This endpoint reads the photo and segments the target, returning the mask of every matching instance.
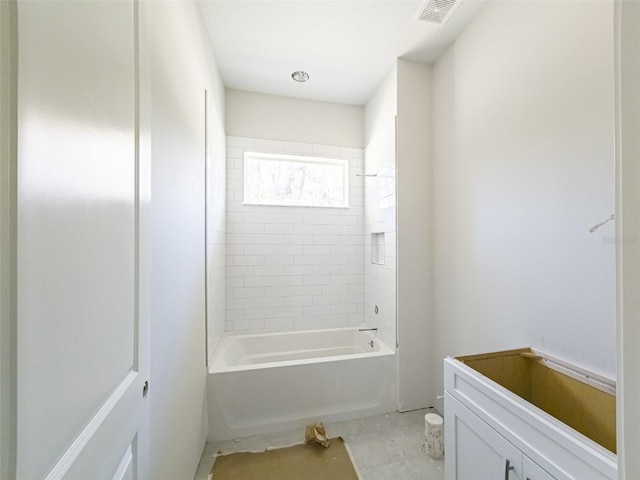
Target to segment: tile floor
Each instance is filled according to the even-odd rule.
[[[326,424],[326,428],[330,437],[342,436],[350,448],[361,476],[362,480],[444,480],[444,460],[433,461],[423,452],[424,436],[424,415],[434,410],[424,409],[403,413],[395,412],[353,420]],[[207,443],[194,480],[206,480],[214,461],[213,455],[219,451],[226,453],[247,450],[263,450],[269,447],[286,446],[303,441],[304,430],[299,430],[244,438],[236,440]]]

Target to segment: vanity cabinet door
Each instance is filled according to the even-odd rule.
[[[522,473],[523,454],[513,445],[466,407],[445,391],[445,424],[447,428],[445,435],[445,480],[476,480],[480,479],[501,480],[524,480]],[[530,480],[538,480],[537,477]],[[543,479],[552,477],[540,477]]]
[[[557,480],[544,470],[525,455],[523,455],[523,473],[525,480]]]

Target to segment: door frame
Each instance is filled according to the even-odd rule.
[[[1,0],[0,5],[0,478],[14,478],[16,465],[16,410],[17,406],[16,361],[17,320],[16,309],[16,265],[17,239],[16,235],[17,203],[17,100],[17,6],[15,0]]]
[[[638,212],[640,176],[640,94],[636,88],[640,79],[640,33],[637,28],[640,17],[640,1],[617,0],[614,4],[615,14],[614,34],[615,40],[615,58],[616,120],[615,145],[616,167],[616,244],[617,362],[617,390],[618,474],[620,480],[637,478],[640,473],[640,458],[635,454],[640,448],[640,432],[631,426],[640,424],[640,413],[637,408],[637,399],[640,394],[640,374],[637,367],[640,362],[640,352],[637,347],[640,340],[640,296],[640,216]]]

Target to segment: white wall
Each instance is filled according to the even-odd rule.
[[[640,351],[638,347],[640,340],[640,325],[638,321],[640,302],[640,272],[638,268],[640,261],[640,224],[637,207],[640,201],[640,173],[638,161],[640,157],[640,95],[637,87],[640,82],[640,7],[639,2],[616,2],[616,155],[617,177],[616,236],[618,276],[618,357],[619,361],[618,380],[618,454],[620,479],[634,479],[640,477],[640,459],[637,454],[640,449],[640,431],[636,427],[640,422],[640,413],[637,402],[640,397]]]
[[[205,238],[204,205],[205,199],[204,104],[204,90],[208,89],[213,98],[214,139],[222,146],[224,138],[221,134],[224,123],[224,90],[212,55],[208,37],[197,4],[190,2],[151,2],[150,7],[153,112],[152,126],[152,292],[151,359],[150,397],[151,403],[151,471],[149,477],[155,479],[193,478],[199,462],[207,430],[205,410],[206,361],[205,350]]]
[[[363,179],[354,175],[363,171],[363,149],[356,148],[289,142],[230,136],[227,140],[227,230],[226,331],[270,329],[298,329],[339,327],[363,324],[363,281],[363,208],[364,198]],[[343,158],[350,162],[350,208],[282,207],[243,205],[243,160],[245,151],[297,154]]]
[[[432,405],[432,381],[430,368],[432,341],[432,286],[431,265],[432,218],[431,203],[432,192],[431,105],[431,67],[410,61],[398,59],[397,97],[397,244],[398,389],[399,411],[405,411],[426,407]]]
[[[397,111],[397,67],[395,63],[365,107],[365,173],[378,173],[377,177],[364,178],[365,200],[364,212],[365,216],[364,234],[365,248],[364,260],[365,270],[365,322],[368,327],[377,327],[380,335],[392,345],[396,344],[396,165],[395,118]],[[371,233],[385,233],[385,265],[372,264],[371,259]],[[377,304],[378,314],[374,313]]]
[[[278,96],[228,89],[226,93],[226,131],[228,135],[273,140],[361,148],[363,147],[363,106],[332,103]]]
[[[608,375],[615,375],[616,363],[613,223],[591,235],[588,228],[614,211],[613,110],[613,7],[611,2],[490,2],[435,65],[433,77],[434,207],[434,363],[437,393],[442,391],[442,357],[532,345]]]

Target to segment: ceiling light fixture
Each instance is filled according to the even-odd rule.
[[[301,71],[297,71],[293,72],[291,76],[294,81],[298,82],[305,82],[309,80],[309,74],[305,72],[300,70]]]

